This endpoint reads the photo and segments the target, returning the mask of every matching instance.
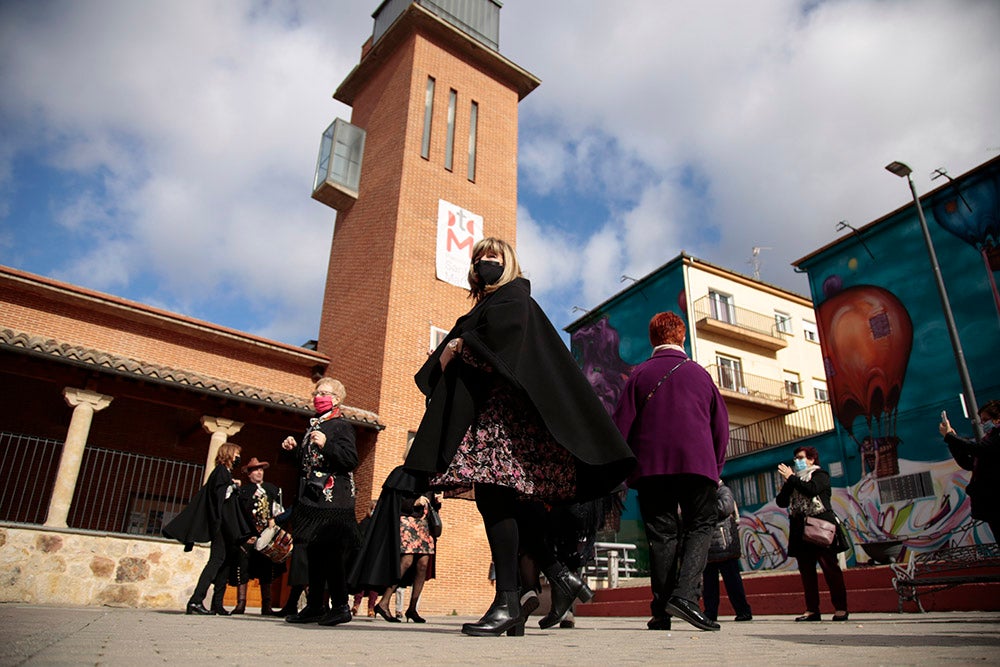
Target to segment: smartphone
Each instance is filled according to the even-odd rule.
[[[942,422],[946,422],[948,421],[947,414],[945,410],[941,410],[941,418]]]

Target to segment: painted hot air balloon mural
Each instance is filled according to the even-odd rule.
[[[998,313],[1000,316],[1000,298],[993,272],[1000,271],[1000,181],[1000,174],[995,173],[983,180],[970,179],[952,183],[936,201],[932,209],[935,219],[945,229],[977,249],[982,256]]]
[[[833,276],[824,283],[824,292],[827,297],[817,310],[832,405],[838,420],[859,447],[866,470],[879,478],[898,474],[896,420],[899,399],[912,346],[913,328],[909,314],[897,297],[884,288],[871,285],[859,285],[842,289],[839,277]],[[855,427],[858,417],[864,417],[866,432]]]

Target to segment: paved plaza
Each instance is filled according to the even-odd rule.
[[[249,615],[238,617],[188,617],[180,611],[56,607],[9,603],[0,605],[0,665],[153,665],[157,664],[296,665],[406,664],[411,665],[452,665],[494,663],[518,665],[575,665],[695,664],[708,665],[879,665],[1000,664],[1000,613],[859,614],[846,623],[794,623],[791,617],[764,616],[747,623],[724,622],[721,632],[706,633],[677,622],[671,633],[645,630],[645,618],[578,618],[578,628],[541,630],[532,624],[523,638],[473,638],[460,635],[459,628],[469,617],[431,617],[426,625],[393,624],[361,617],[343,626],[290,625],[278,619]]]

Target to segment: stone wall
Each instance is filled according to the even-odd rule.
[[[0,602],[25,602],[41,604],[162,608],[183,609],[208,558],[209,548],[196,546],[193,551],[185,553],[182,545],[157,539],[65,529],[57,529],[0,523]]]

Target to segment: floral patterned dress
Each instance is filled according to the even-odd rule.
[[[431,479],[431,487],[442,489],[450,496],[464,495],[477,483],[491,484],[513,488],[522,496],[549,501],[560,501],[572,498],[576,490],[576,465],[572,455],[552,438],[534,407],[509,384],[497,378],[488,398],[463,438],[447,470]],[[476,358],[467,346],[461,351],[461,361],[492,373],[491,367]]]
[[[411,554],[426,555],[435,553],[435,541],[430,533],[425,513],[422,517],[416,517],[404,514],[400,517],[400,554]]]

